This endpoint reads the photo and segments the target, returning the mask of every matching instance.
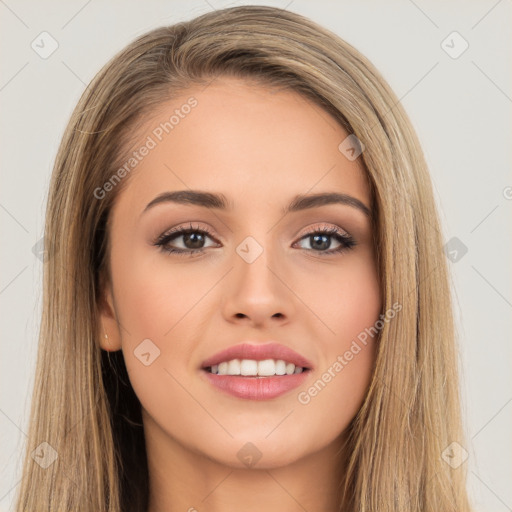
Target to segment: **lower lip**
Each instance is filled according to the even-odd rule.
[[[305,370],[301,373],[288,375],[264,377],[250,377],[212,374],[207,370],[202,370],[211,384],[222,391],[239,398],[257,400],[265,400],[278,397],[301,385],[308,376],[311,370]]]

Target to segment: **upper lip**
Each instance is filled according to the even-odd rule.
[[[248,359],[260,361],[266,359],[283,360],[288,363],[292,363],[297,367],[312,369],[312,363],[304,357],[288,347],[278,343],[271,342],[263,344],[260,343],[256,344],[246,342],[232,346],[217,353],[205,360],[202,364],[201,368],[207,368],[225,361],[229,361],[233,359]]]

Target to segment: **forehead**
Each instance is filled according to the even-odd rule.
[[[134,151],[147,147],[142,157],[139,152],[137,164],[131,173],[130,182],[123,193],[131,204],[141,203],[164,191],[190,188],[221,192],[239,208],[252,204],[282,203],[286,199],[295,195],[330,190],[350,194],[369,206],[369,192],[361,157],[351,162],[337,147],[349,135],[332,116],[310,100],[293,91],[277,90],[236,79],[222,78],[205,87],[192,87],[171,100],[162,103],[137,131],[137,142],[133,147]]]

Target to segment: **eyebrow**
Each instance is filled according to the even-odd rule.
[[[147,205],[142,213],[144,213],[156,205],[168,202],[185,205],[192,205],[219,210],[228,210],[233,209],[234,205],[222,194],[213,193],[194,190],[182,190],[180,191],[164,192],[156,197]],[[284,215],[290,213],[301,211],[307,209],[333,204],[340,204],[350,206],[363,212],[366,216],[371,217],[371,210],[360,200],[352,196],[341,193],[319,193],[308,195],[296,195],[289,204],[281,210]]]

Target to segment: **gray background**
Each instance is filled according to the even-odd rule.
[[[469,442],[469,491],[478,511],[503,512],[512,510],[512,441],[511,330],[512,326],[511,245],[512,178],[510,171],[512,81],[511,76],[512,39],[510,27],[511,0],[430,2],[414,0],[376,2],[286,0],[260,3],[286,8],[305,15],[334,31],[368,57],[378,68],[399,97],[419,135],[430,169],[442,220],[445,243],[467,247],[465,255],[457,248],[456,261],[451,261],[456,313],[461,346],[460,359],[465,425]],[[0,46],[2,69],[0,81],[1,178],[0,199],[1,246],[0,305],[2,310],[0,376],[0,511],[10,511],[20,478],[20,455],[26,439],[28,411],[33,380],[40,315],[42,264],[32,248],[42,238],[45,202],[52,165],[67,120],[85,86],[112,55],[137,36],[157,26],[175,23],[208,11],[249,2],[199,1],[126,1],[76,0],[65,2],[0,0]],[[30,45],[42,44],[40,34],[46,30],[59,45],[54,53],[43,59]],[[450,34],[456,30],[470,46],[455,59],[464,42]],[[50,48],[49,38],[43,47]]]

